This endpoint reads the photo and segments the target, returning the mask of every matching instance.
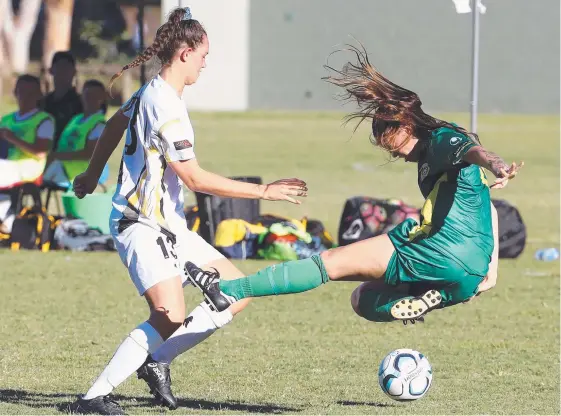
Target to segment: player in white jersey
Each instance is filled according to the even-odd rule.
[[[118,348],[110,362],[86,394],[70,406],[72,413],[123,414],[122,408],[111,398],[110,392],[136,371],[146,381],[156,398],[171,409],[177,408],[177,402],[172,393],[169,365],[175,357],[198,344],[227,323],[246,306],[248,302],[238,302],[220,313],[203,302],[186,318],[182,287],[185,283],[184,263],[189,261],[207,269],[214,268],[223,276],[234,278],[243,277],[243,273],[198,235],[188,230],[184,216],[182,181],[190,190],[226,197],[280,200],[298,203],[294,196],[307,196],[306,183],[297,179],[284,179],[264,186],[234,181],[204,170],[198,164],[195,154],[195,137],[182,96],[184,86],[194,84],[204,66],[209,47],[206,32],[199,22],[193,19],[188,8],[178,8],[171,13],[167,22],[160,27],[153,44],[112,79],[157,55],[162,64],[161,72],[134,94],[131,98],[109,121],[97,145],[87,170],[75,179],[74,192],[81,198],[94,190],[104,166],[126,130],[126,141],[111,216],[111,230],[119,254],[140,294],[146,298],[150,309],[150,317],[131,332]]]

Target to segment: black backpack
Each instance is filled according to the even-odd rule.
[[[517,258],[523,252],[527,237],[525,225],[519,212],[516,207],[504,200],[491,200],[496,209],[498,214],[499,248],[499,258]]]
[[[258,218],[260,211],[260,201],[251,199],[224,198],[200,193],[196,193],[196,198],[198,210],[198,215],[200,220],[198,231],[202,238],[210,244],[214,244],[216,230],[220,222],[227,219],[242,219],[252,224]],[[259,177],[233,177],[230,179],[257,184],[262,184],[262,179]]]
[[[361,196],[348,199],[345,203],[339,226],[338,237],[339,246],[343,246],[388,232],[408,217],[413,217],[418,218],[419,214],[419,209],[408,205],[399,200],[395,200],[389,199],[385,200]]]
[[[14,221],[11,232],[9,242],[11,250],[16,251],[23,249],[38,249],[44,252],[49,251],[54,229],[57,223],[54,217],[48,215],[41,202],[40,191],[37,186],[29,184],[31,186],[26,186],[21,188],[13,202],[15,209],[18,213]],[[26,196],[31,197],[33,204],[30,206],[23,206],[23,201]]]

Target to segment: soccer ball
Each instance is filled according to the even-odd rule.
[[[427,358],[419,352],[411,349],[399,349],[388,354],[380,364],[378,375],[381,389],[391,398],[398,401],[409,401],[418,399],[424,396],[430,388],[432,381],[432,368]]]

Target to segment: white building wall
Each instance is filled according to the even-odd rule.
[[[162,23],[170,10],[176,7],[190,6],[194,18],[200,21],[204,26],[209,36],[210,50],[207,60],[207,65],[196,84],[185,89],[185,97],[190,110],[224,110],[233,111],[244,110],[248,109],[249,85],[249,18],[250,0],[162,0]]]

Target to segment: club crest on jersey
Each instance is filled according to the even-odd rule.
[[[174,146],[176,150],[180,151],[181,150],[187,149],[192,147],[192,145],[189,140],[185,139],[180,141],[174,142]]]
[[[463,161],[462,158],[459,158],[460,154],[468,147],[472,145],[472,143],[468,141],[469,142],[466,142],[455,151],[453,155],[453,160],[454,158],[453,165],[455,165],[460,163]]]
[[[419,174],[420,174],[420,181],[422,181],[427,177],[430,170],[428,163],[424,163],[421,167]]]
[[[459,144],[461,142],[461,138],[457,137],[452,137],[450,140],[450,145],[454,146]]]

